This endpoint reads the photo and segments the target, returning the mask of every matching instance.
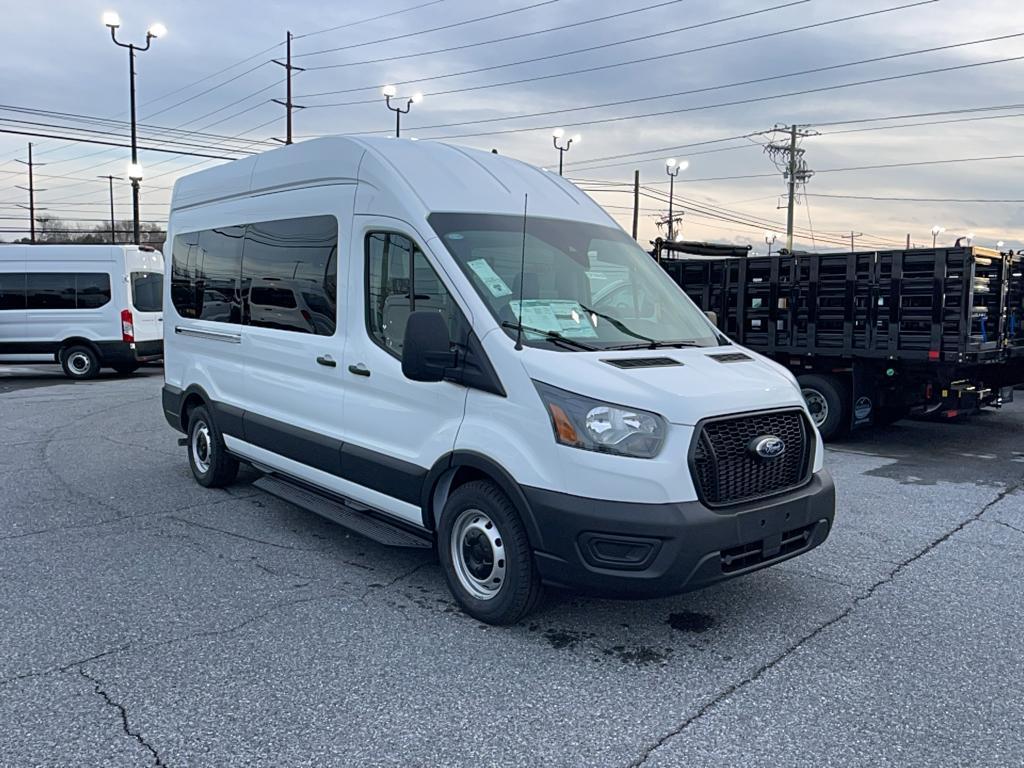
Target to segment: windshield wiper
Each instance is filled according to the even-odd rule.
[[[571,338],[565,336],[558,332],[545,329],[540,329],[523,325],[521,327],[519,323],[510,321],[503,321],[501,324],[503,328],[507,328],[515,330],[521,329],[526,332],[534,333],[542,336],[546,339],[559,343],[572,348],[588,351],[597,351],[598,348]]]
[[[659,342],[654,339],[639,333],[631,329],[618,319],[603,313],[599,312],[580,303],[580,307],[589,313],[606,320],[622,333],[642,340],[648,343],[650,349],[656,349]],[[642,344],[637,346],[642,348]]]
[[[632,344],[607,347],[608,350],[654,349],[672,347],[702,347],[703,345],[691,340],[676,340],[674,341],[657,341],[647,344]]]

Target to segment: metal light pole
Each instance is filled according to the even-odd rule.
[[[668,239],[671,243],[675,239],[674,232],[674,178],[678,176],[679,172],[688,168],[688,161],[678,161],[674,158],[670,158],[666,160],[666,172],[669,177],[670,183],[669,211],[668,216]]]
[[[556,128],[552,133],[554,147],[559,151],[559,175],[563,176],[563,165],[564,155],[570,148],[574,142],[578,144],[581,140],[581,135],[577,134],[567,139],[564,146],[560,144],[560,140],[565,136],[565,132],[563,128]]]
[[[418,92],[406,100],[406,104],[404,108],[399,107],[392,105],[391,99],[396,97],[397,91],[395,87],[391,85],[387,85],[381,90],[385,98],[387,108],[396,113],[396,138],[400,137],[400,125],[401,115],[409,113],[413,104],[419,104],[423,99],[423,95]]]
[[[117,30],[122,23],[117,13],[108,12],[103,15],[103,23],[110,29],[112,41],[118,46],[129,50],[129,66],[131,138],[131,149],[132,155],[129,175],[133,192],[133,238],[136,245],[140,244],[140,184],[142,176],[138,160],[135,79],[135,51],[143,52],[149,50],[152,39],[166,35],[166,27],[159,23],[152,24],[147,31],[145,46],[138,46],[132,43],[123,43],[117,39]]]
[[[113,182],[115,178],[112,174],[108,175],[101,175],[97,178],[107,179],[109,183],[109,195],[110,217],[111,244],[116,244],[116,230],[115,219]]]
[[[946,231],[944,227],[943,227],[937,225],[932,227],[931,232],[933,239],[933,248],[935,248],[937,243],[937,237]]]
[[[772,254],[772,247],[776,241],[778,237],[776,233],[772,232],[765,232],[764,237],[767,247],[767,255],[770,257]]]

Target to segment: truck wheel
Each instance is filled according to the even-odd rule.
[[[832,376],[810,374],[797,377],[812,419],[824,439],[828,440],[845,434],[849,427],[849,391],[844,381]]]
[[[227,452],[221,433],[216,427],[205,406],[199,406],[192,410],[189,417],[188,438],[188,455],[191,470],[197,482],[204,487],[222,487],[229,484],[237,477],[239,462]]]
[[[448,586],[464,611],[472,617],[489,624],[505,625],[517,622],[534,608],[541,595],[541,584],[525,529],[514,506],[503,492],[490,481],[473,481],[459,487],[452,493],[443,510],[437,536],[439,556]]]
[[[69,378],[75,380],[85,380],[94,378],[98,375],[100,368],[99,361],[95,353],[90,347],[82,345],[70,346],[61,352],[60,359],[63,372]]]
[[[135,372],[141,365],[137,363],[119,363],[111,366],[119,375],[129,375]]]

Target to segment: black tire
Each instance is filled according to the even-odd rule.
[[[209,488],[222,487],[234,481],[239,469],[239,462],[227,452],[222,436],[205,406],[198,406],[189,414],[188,439],[188,454],[190,467],[197,482],[201,485]]]
[[[91,347],[84,345],[74,345],[62,350],[59,357],[63,372],[69,378],[73,380],[86,380],[95,378],[99,374],[100,366],[99,358]]]
[[[121,375],[130,375],[139,369],[140,365],[139,363],[119,363],[111,366],[115,372]]]
[[[837,377],[826,375],[809,374],[799,376],[798,379],[813,420],[824,440],[828,440],[844,435],[849,430],[850,418],[850,395],[848,383]]]
[[[466,613],[483,622],[496,625],[514,624],[533,610],[541,596],[542,588],[530,545],[522,522],[513,504],[497,486],[489,481],[479,480],[460,486],[452,493],[444,507],[437,536],[439,558],[450,590]],[[453,552],[456,540],[462,542],[458,552]]]

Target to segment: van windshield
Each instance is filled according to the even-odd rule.
[[[696,346],[718,346],[724,342],[714,327],[649,255],[620,229],[581,222],[527,217],[525,224],[525,266],[523,270],[524,224],[523,217],[472,213],[434,213],[428,218],[432,227],[508,335],[515,337],[519,322],[523,323],[523,342],[540,347],[570,350]]]
[[[141,312],[158,312],[162,310],[163,278],[162,272],[131,272],[132,299],[135,309]]]

